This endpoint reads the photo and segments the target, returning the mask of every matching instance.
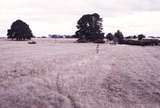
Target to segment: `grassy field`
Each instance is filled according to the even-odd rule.
[[[27,43],[27,41],[11,41],[3,39],[0,39],[0,108],[159,108],[160,106],[160,46],[152,46],[144,47],[140,46],[118,45],[100,44],[98,55],[96,49],[97,45],[90,43],[74,43],[75,39],[49,39],[33,39],[38,43],[33,45]]]

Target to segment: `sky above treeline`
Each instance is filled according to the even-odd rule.
[[[15,20],[20,19],[27,23],[30,27],[32,31],[35,36],[48,36],[48,34],[62,34],[60,35],[66,34],[70,35],[74,34],[77,29],[76,26],[79,19],[82,15],[87,14],[98,13],[103,19],[103,32],[107,34],[109,32],[115,33],[114,32],[119,29],[126,35],[132,35],[143,34],[151,36],[160,36],[160,0],[0,0],[0,36],[6,36],[7,32],[11,25]]]

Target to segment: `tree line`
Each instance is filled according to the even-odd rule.
[[[84,15],[78,20],[77,25],[77,29],[78,29],[73,37],[78,38],[78,42],[100,42],[104,43],[104,33],[102,31],[103,27],[102,29],[102,19],[99,14],[96,13],[92,14],[88,14]],[[15,20],[17,21],[13,22],[10,28],[11,29],[8,29],[7,33],[8,39],[17,40],[19,41],[24,40],[30,40],[33,36],[32,32],[28,24],[27,25],[24,21],[20,20]]]
[[[86,42],[103,43],[105,43],[104,38],[105,38],[104,34],[106,34],[102,31],[103,29],[103,23],[102,25],[103,20],[98,13],[94,13],[92,14],[86,14],[81,17],[77,22],[77,26],[76,26],[78,30],[75,33],[74,38],[78,38],[77,42],[85,43]],[[19,20],[15,20],[17,21],[13,22],[10,28],[7,33],[8,39],[17,40],[19,41],[24,40],[30,40],[33,36],[34,38],[32,31],[29,26],[29,25],[24,22],[25,21]],[[118,31],[114,33],[115,34],[109,33],[106,35],[107,40],[113,41],[119,44],[133,44],[137,42],[141,44],[143,42],[139,41],[146,37],[142,34],[139,34],[141,35],[130,37],[132,36],[126,37],[125,37],[125,40],[123,34],[120,30],[116,30]],[[137,41],[127,40],[126,39],[132,39],[130,38],[138,39],[138,42]]]

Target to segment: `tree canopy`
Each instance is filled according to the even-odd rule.
[[[141,40],[146,37],[145,35],[141,34],[138,35],[138,40]]]
[[[111,41],[113,40],[114,36],[112,33],[108,33],[106,36],[106,40],[107,39]]]
[[[104,33],[102,31],[103,27],[102,29],[102,18],[100,18],[100,16],[96,13],[92,14],[88,14],[84,15],[78,20],[77,24],[77,28],[78,30],[76,32],[76,37],[80,39],[81,40],[85,40],[91,42],[97,42],[99,40],[103,41],[104,37]]]
[[[116,31],[118,32],[115,32],[114,36],[118,39],[118,43],[121,44],[123,43],[124,37],[121,31],[119,30]]]
[[[30,29],[28,24],[27,24],[21,20],[16,20],[16,21],[12,23],[11,28],[8,30],[7,35],[9,39],[10,37],[13,41],[13,39],[20,40],[24,40],[29,39],[30,40],[33,36],[31,29]]]

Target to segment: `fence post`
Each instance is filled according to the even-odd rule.
[[[97,44],[96,48],[96,52],[98,55],[99,51],[99,44]]]

